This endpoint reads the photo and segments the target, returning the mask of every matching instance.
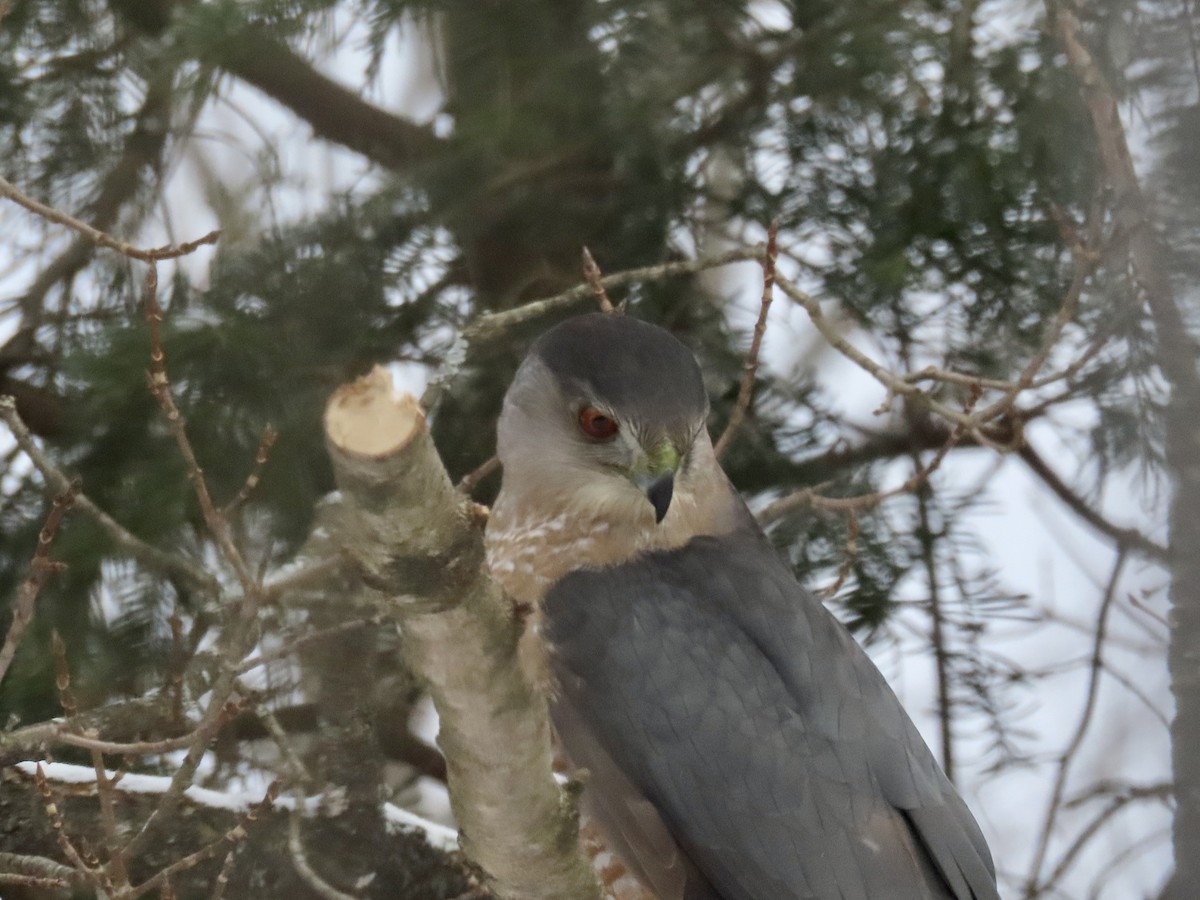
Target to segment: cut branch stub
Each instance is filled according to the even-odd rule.
[[[395,394],[387,371],[380,368],[335,392],[327,406],[324,420],[327,443],[343,502],[334,537],[357,563],[367,584],[399,601],[392,606],[400,622],[406,660],[425,680],[440,716],[439,744],[446,758],[450,795],[463,850],[487,872],[499,897],[598,899],[597,883],[579,848],[575,808],[553,779],[551,739],[545,697],[528,679],[518,663],[517,644],[522,625],[501,591],[484,571],[481,520],[476,505],[454,488],[434,447],[421,408],[412,397]]]
[[[453,487],[428,433],[424,414],[414,396],[394,394],[389,373],[379,368],[338,390],[329,401],[324,418],[327,440],[339,485],[350,503],[337,516],[345,547],[358,566],[364,582],[383,593],[405,597],[407,604],[430,612],[456,603],[463,590],[478,576],[483,559],[482,540],[474,524],[473,505],[463,502],[463,495]]]

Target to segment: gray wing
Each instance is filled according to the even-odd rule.
[[[629,814],[640,798],[649,801],[686,860],[690,880],[683,896],[746,900],[773,898],[959,898],[998,898],[991,858],[979,828],[876,668],[836,619],[803,590],[760,534],[697,538],[679,551],[651,554],[624,566],[569,574],[547,592],[543,627],[559,692],[552,712],[567,754],[579,765],[589,757],[616,767],[641,798],[596,784],[588,791],[606,829],[628,832],[624,850],[636,872],[654,868],[664,842],[636,840],[647,825]]]

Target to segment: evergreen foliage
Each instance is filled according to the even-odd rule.
[[[321,194],[319,173],[283,172],[269,147],[242,145],[257,175],[211,204],[226,232],[206,273],[163,265],[167,363],[178,402],[219,505],[241,489],[267,423],[279,432],[261,481],[234,524],[248,559],[283,563],[311,537],[319,502],[333,487],[319,418],[330,391],[376,364],[403,360],[435,370],[474,317],[554,294],[580,282],[579,249],[587,245],[607,274],[762,241],[768,221],[780,221],[781,268],[841,311],[839,328],[895,372],[932,367],[1011,382],[1037,353],[1073,275],[1063,222],[1082,224],[1096,208],[1114,225],[1086,110],[1058,47],[1019,2],[651,0],[635,3],[588,0],[21,0],[0,21],[0,174],[38,198],[122,237],[161,231],[161,201],[196,147],[224,136],[200,132],[204,113],[241,80],[354,154],[365,175],[305,213],[281,198]],[[145,382],[149,343],[140,307],[142,267],[92,248],[5,206],[0,233],[15,267],[1,278],[0,393],[13,393],[56,463],[80,477],[88,495],[136,536],[209,565],[214,557],[183,466]],[[771,535],[810,586],[841,585],[832,601],[860,636],[886,635],[897,607],[929,601],[931,572],[943,583],[956,708],[982,710],[991,720],[989,764],[1018,762],[1024,752],[1007,716],[1020,675],[979,649],[979,632],[1020,605],[986,561],[966,572],[959,563],[976,545],[965,515],[981,495],[961,496],[935,481],[921,493],[931,525],[923,528],[915,493],[857,513],[849,556],[847,515],[808,506],[772,522]],[[63,634],[87,706],[142,693],[164,680],[173,654],[167,616],[203,617],[203,602],[189,586],[125,557],[85,515],[64,525],[53,554],[70,565],[43,589],[33,626],[0,693],[0,718],[32,723],[57,714],[49,632]],[[903,481],[945,442],[946,431],[915,403],[871,423],[847,421],[836,385],[807,362],[792,375],[760,370],[754,410],[725,460],[732,479],[755,506],[807,486],[833,498],[863,495]],[[1151,484],[1163,471],[1162,393],[1153,329],[1130,302],[1129,273],[1102,262],[1044,373],[1058,371],[1096,344],[1077,374],[1039,392],[1038,420],[1069,403],[1084,411],[1086,500],[1102,495],[1108,478],[1138,466]],[[1113,80],[1143,115],[1181,296],[1193,297],[1200,243],[1196,43],[1197,16],[1189,4],[1098,4],[1087,33]],[[669,327],[700,356],[713,398],[712,431],[719,433],[732,412],[748,336],[711,280],[693,276],[649,281],[612,292],[633,314]],[[454,478],[490,457],[500,396],[529,341],[553,321],[539,317],[476,349],[433,413],[434,438]],[[444,104],[435,126],[369,113],[324,87],[319,72],[334,52],[366,54],[366,82],[335,76],[359,97],[379,86],[399,33],[434,41]],[[19,453],[7,454],[0,498],[0,597],[13,597],[34,548],[46,504],[43,482]],[[171,223],[181,241],[205,230],[209,212]],[[967,389],[947,383],[929,390],[952,407],[968,403]],[[969,435],[952,454],[984,452]],[[494,476],[475,495],[485,502],[496,489]]]

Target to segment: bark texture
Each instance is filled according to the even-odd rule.
[[[553,780],[551,736],[545,700],[516,664],[521,619],[483,569],[482,510],[454,489],[429,435],[423,413],[414,398],[394,395],[387,372],[378,370],[336,391],[324,415],[327,442],[345,507],[338,531],[368,585],[392,597],[402,633],[406,660],[426,681],[442,721],[439,743],[446,758],[452,806],[459,825],[462,849],[485,871],[497,895],[516,898],[599,898],[597,883],[579,848],[575,805]]]

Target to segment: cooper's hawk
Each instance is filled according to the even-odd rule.
[[[534,607],[556,731],[572,763],[590,770],[584,805],[627,866],[663,900],[784,900],[788,898],[997,898],[994,867],[980,829],[875,666],[839,622],[800,586],[773,549],[721,470],[705,427],[708,404],[698,364],[683,344],[657,327],[622,316],[591,314],[568,320],[538,339],[507,393],[498,429],[498,450],[505,472],[486,535],[491,571],[514,597]]]

